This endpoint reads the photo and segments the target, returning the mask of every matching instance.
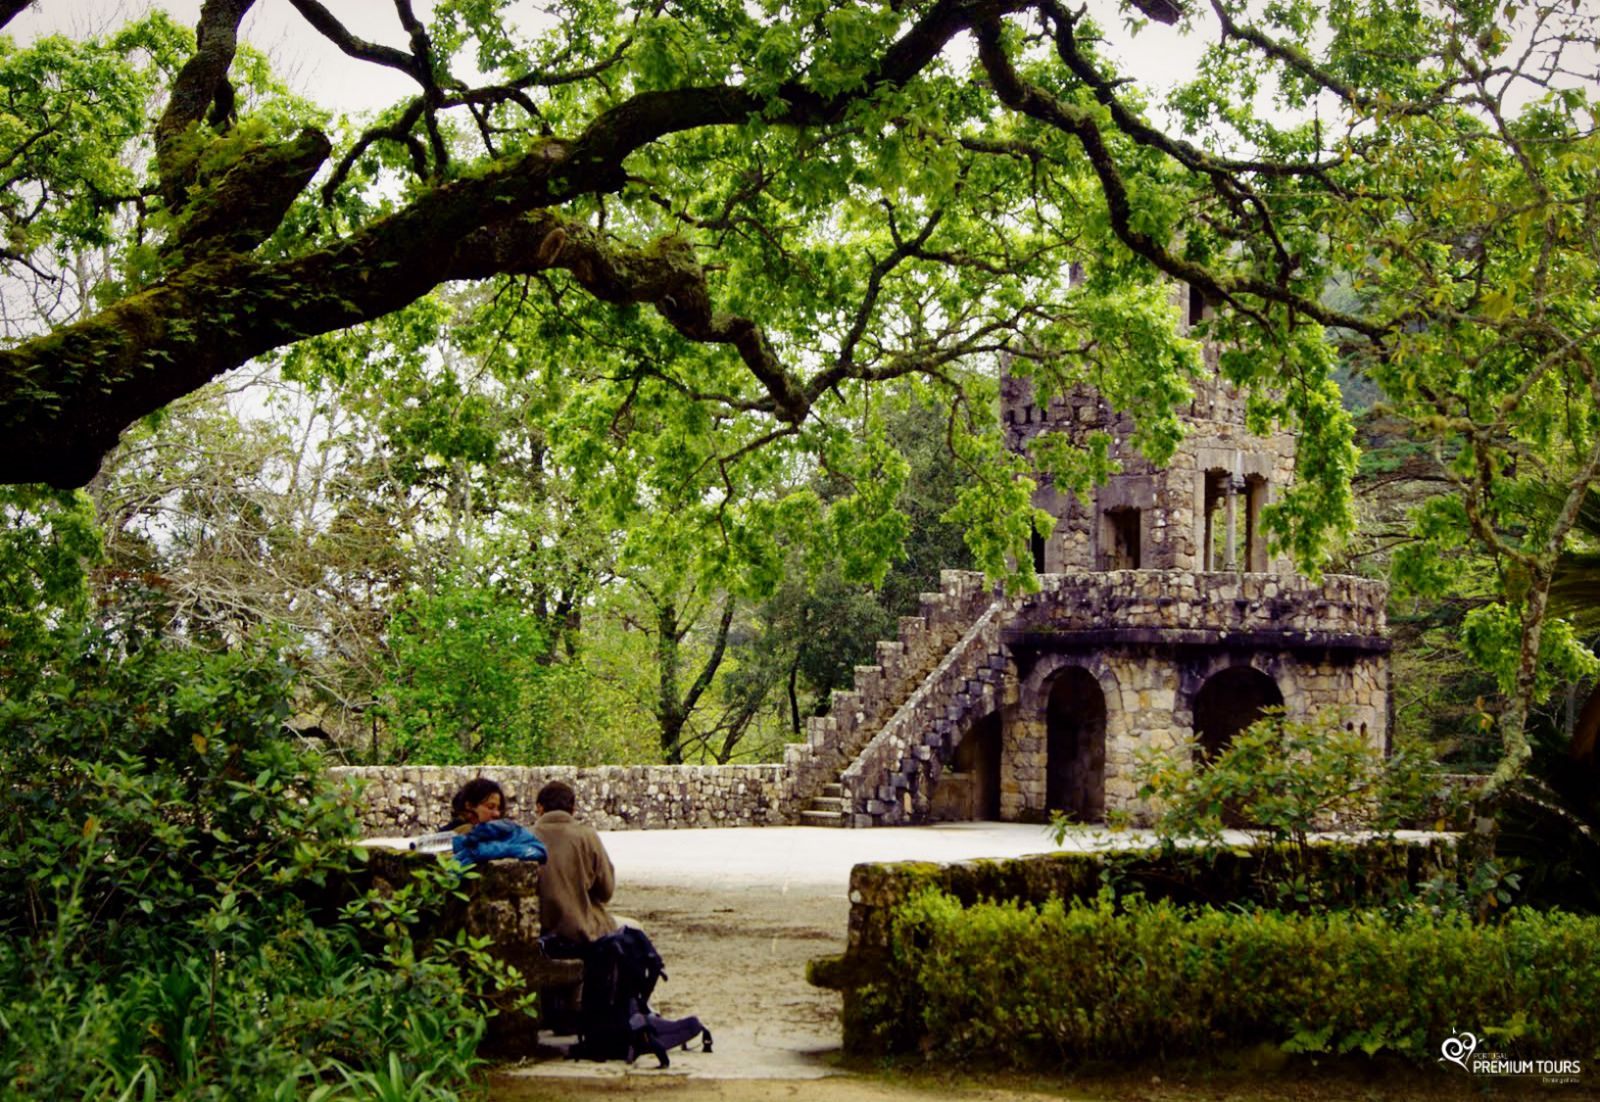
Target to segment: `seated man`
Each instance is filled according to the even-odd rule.
[[[577,942],[593,941],[614,932],[619,924],[606,910],[605,904],[611,900],[615,885],[614,867],[594,828],[574,818],[575,794],[572,787],[563,781],[552,781],[544,785],[537,795],[534,831],[547,850],[548,858],[539,875],[540,922],[544,933]]]

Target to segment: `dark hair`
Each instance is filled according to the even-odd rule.
[[[453,815],[458,818],[464,818],[468,805],[479,805],[491,795],[497,795],[501,797],[502,810],[505,811],[506,798],[500,785],[493,780],[483,777],[478,777],[462,786],[452,799],[451,808]]]
[[[540,790],[536,798],[536,803],[546,812],[556,811],[573,812],[576,804],[575,792],[567,782],[557,780],[546,783]]]

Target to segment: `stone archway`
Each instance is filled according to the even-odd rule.
[[[1235,666],[1223,670],[1208,678],[1195,696],[1192,709],[1197,760],[1206,761],[1221,753],[1237,735],[1261,717],[1268,707],[1283,707],[1284,695],[1272,677],[1250,666]]]
[[[1064,812],[1077,822],[1099,822],[1104,820],[1107,706],[1104,693],[1097,679],[1088,670],[1077,666],[1062,667],[1050,684],[1046,708],[1046,807],[1051,813]]]
[[[975,720],[961,736],[944,771],[931,790],[928,820],[933,821],[995,821],[1000,819],[1002,728],[1000,713],[996,712]]]

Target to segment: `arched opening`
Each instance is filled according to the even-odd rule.
[[[1266,708],[1283,706],[1283,694],[1271,677],[1249,666],[1238,666],[1221,671],[1207,680],[1195,697],[1193,709],[1198,761],[1207,761],[1221,753],[1238,734],[1264,715]]]
[[[1047,704],[1046,808],[1053,812],[1064,812],[1079,822],[1099,822],[1105,818],[1105,773],[1106,711],[1105,696],[1096,678],[1082,667],[1066,667],[1052,683]]]
[[[945,769],[930,793],[930,821],[948,821],[998,820],[1000,815],[1001,735],[1001,716],[993,713],[974,722],[960,738]]]

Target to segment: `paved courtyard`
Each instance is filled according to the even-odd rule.
[[[804,979],[805,961],[844,950],[848,917],[849,873],[856,863],[904,860],[953,861],[1051,852],[1058,848],[1043,826],[1000,823],[953,823],[934,826],[852,830],[797,827],[603,832],[619,876],[614,911],[641,920],[664,956],[670,978],[657,989],[656,1008],[666,1016],[698,1015],[715,1034],[713,1053],[674,1053],[672,1067],[656,1071],[650,1058],[628,1065],[579,1063],[561,1059],[558,1046],[567,1039],[547,1037],[551,1048],[507,1073],[510,1077],[680,1077],[698,1079],[808,1079],[835,1074],[831,1056],[839,1049],[838,993],[812,988]],[[1065,849],[1146,844],[1149,837],[1081,828],[1067,838]]]

